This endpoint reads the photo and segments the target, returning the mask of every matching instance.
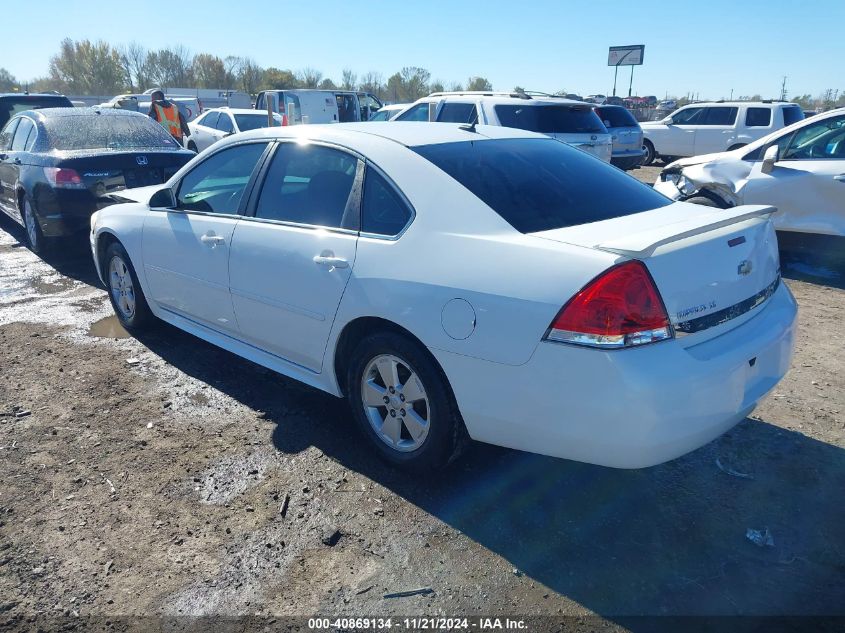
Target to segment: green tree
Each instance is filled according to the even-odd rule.
[[[262,87],[266,89],[274,89],[278,90],[289,89],[293,89],[301,87],[293,72],[289,70],[284,70],[273,67],[269,67],[264,72],[262,82]]]
[[[470,77],[467,83],[467,91],[490,91],[493,89],[491,84],[486,78],[478,76]]]
[[[420,98],[429,94],[430,71],[419,67],[403,67],[399,74],[401,79],[401,85],[403,93],[403,99],[407,101],[415,101]]]
[[[61,42],[59,53],[50,59],[49,72],[51,81],[62,90],[71,94],[108,95],[121,91],[125,86],[125,78],[124,69],[119,52],[107,43],[100,41],[93,43],[88,40],[74,41],[68,38]]]
[[[148,53],[148,70],[150,80],[158,86],[163,88],[168,87],[188,87],[194,83],[192,72],[192,57],[184,46],[179,45],[173,48],[166,48]]]
[[[248,58],[243,59],[239,69],[238,78],[241,88],[246,94],[254,94],[258,89],[263,75],[263,71],[254,60]]]
[[[444,92],[445,90],[443,83],[439,80],[435,80],[430,84],[429,89],[430,93],[439,92]]]
[[[381,99],[389,99],[381,74],[373,71],[369,71],[361,77],[361,81],[359,85],[359,89],[365,92],[369,92],[375,95]]]
[[[330,78],[325,78],[319,83],[319,88],[325,90],[335,90],[338,88]]]
[[[203,53],[195,55],[192,61],[192,70],[195,86],[201,88],[228,88],[226,68],[222,59],[214,55]]]

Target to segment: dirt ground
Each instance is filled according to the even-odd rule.
[[[845,615],[845,346],[843,272],[824,268],[786,267],[787,282],[800,304],[800,328],[793,370],[751,417],[714,442],[674,462],[638,471],[615,470],[478,445],[441,478],[409,477],[378,463],[357,435],[344,402],[281,377],[165,325],[138,341],[119,330],[83,247],[49,266],[20,245],[21,232],[4,220],[0,224],[0,623],[26,630],[35,618],[209,615],[589,615],[597,630],[636,629],[624,615]],[[429,587],[428,594],[391,598],[384,594]]]

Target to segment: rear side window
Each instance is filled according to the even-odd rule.
[[[530,233],[589,223],[628,215],[665,206],[671,203],[669,199],[621,171],[561,142],[551,139],[499,139],[418,146],[412,149],[441,169],[478,197],[519,232]]]
[[[769,127],[771,123],[771,108],[763,108],[751,107],[747,109],[745,125],[748,127]]]
[[[217,121],[219,116],[219,112],[211,112],[203,117],[198,123],[201,125],[212,128],[216,128]]]
[[[412,213],[404,201],[390,184],[374,169],[368,168],[365,179],[362,211],[361,232],[387,236],[394,236],[399,234],[407,224],[411,217]]]
[[[606,133],[606,129],[599,118],[593,110],[587,106],[579,107],[551,105],[496,105],[494,109],[501,125],[541,133]]]
[[[355,179],[358,159],[340,150],[317,145],[301,145],[297,143],[285,143],[280,145],[269,168],[265,182],[262,188],[255,215],[259,218],[333,228],[357,228],[357,206],[348,204]]]
[[[787,106],[782,109],[784,121],[784,126],[788,126],[804,119],[804,114],[799,106]]]
[[[220,116],[216,126],[218,130],[228,133],[229,132],[233,132],[234,130],[233,124],[229,115],[225,113],[220,113]]]
[[[638,123],[631,113],[626,108],[620,107],[603,107],[594,109],[599,117],[607,127],[617,128],[618,127],[637,127]]]
[[[424,122],[429,120],[429,103],[422,103],[413,107],[396,118],[397,121],[420,121]]]
[[[478,121],[476,106],[470,103],[450,103],[446,102],[442,107],[437,119],[438,122],[463,123],[473,123]]]
[[[26,149],[27,143],[30,137],[34,132],[35,127],[31,120],[25,117],[22,117],[13,138],[11,149],[13,151],[23,151]]]
[[[736,121],[738,111],[738,107],[710,107],[706,108],[706,115],[705,120],[701,123],[704,125],[733,125]]]

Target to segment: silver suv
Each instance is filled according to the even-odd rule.
[[[409,106],[392,120],[397,121],[429,121],[506,126],[545,134],[590,153],[606,162],[610,162],[612,151],[612,137],[589,104],[551,96],[534,96],[522,93],[474,92],[438,92],[418,100]]]

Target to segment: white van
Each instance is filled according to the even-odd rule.
[[[688,157],[734,150],[805,118],[799,104],[767,101],[757,102],[746,101],[724,102],[720,101],[689,104],[677,110],[660,121],[641,123],[644,139],[645,158],[641,164],[649,165],[659,156],[668,164],[679,157]]]
[[[351,91],[345,91],[306,89],[294,89],[292,90],[270,90],[259,93],[256,100],[255,109],[266,110],[269,104],[272,111],[281,115],[285,125],[367,121],[370,110],[380,108],[381,104],[375,96],[368,93],[359,93]]]

